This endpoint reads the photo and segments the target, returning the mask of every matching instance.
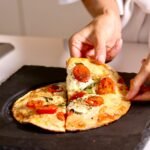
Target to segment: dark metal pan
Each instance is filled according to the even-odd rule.
[[[52,132],[46,131],[32,125],[23,125],[16,122],[13,118],[11,112],[11,107],[14,101],[21,96],[32,89],[36,88],[52,83],[63,81],[65,81],[66,75],[66,70],[63,68],[46,67],[38,66],[23,66],[6,81],[0,86],[0,149],[8,150],[6,149],[15,150],[13,149],[22,150],[40,150],[38,149],[47,150],[126,150],[143,149],[147,138],[150,134],[149,130],[150,124],[149,125],[150,115],[150,103],[133,103],[130,110],[127,114],[117,121],[107,126],[95,129],[79,132],[54,133]],[[126,83],[128,84],[130,79],[136,74],[122,73],[121,74],[125,79]]]

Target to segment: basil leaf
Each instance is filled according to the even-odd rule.
[[[93,92],[92,88],[88,88],[84,90],[89,94],[93,94]]]
[[[42,97],[47,101],[45,102],[53,101],[53,98],[49,97],[44,97],[46,96]]]

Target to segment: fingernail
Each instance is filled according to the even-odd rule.
[[[96,61],[97,60],[101,63],[105,63],[105,60],[104,56],[98,56],[100,57],[96,57]]]
[[[126,96],[127,99],[130,100],[135,96],[133,91],[129,91]]]

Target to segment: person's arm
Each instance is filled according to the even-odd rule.
[[[105,61],[109,61],[113,59],[118,53],[120,50],[122,45],[121,30],[121,23],[120,19],[119,12],[116,1],[114,0],[82,0],[84,4],[88,10],[92,15],[94,17],[92,21],[85,27],[81,30],[73,35],[70,39],[69,41],[70,53],[72,57],[90,57],[94,58],[100,62],[105,63]]]
[[[82,1],[84,5],[87,9],[90,14],[94,17],[95,17],[106,12],[107,11],[112,11],[110,12],[115,13],[119,18],[119,11],[118,6],[116,0],[82,0]]]
[[[145,61],[144,59],[144,61],[141,68],[139,72],[133,80],[131,80],[131,83],[129,93],[127,95],[127,99],[132,100],[150,100],[150,53]]]

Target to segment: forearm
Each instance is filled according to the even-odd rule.
[[[116,14],[118,17],[119,15],[119,11],[116,0],[82,0],[83,3],[91,15],[94,17],[99,16],[97,15],[102,14],[106,12],[110,12]]]

